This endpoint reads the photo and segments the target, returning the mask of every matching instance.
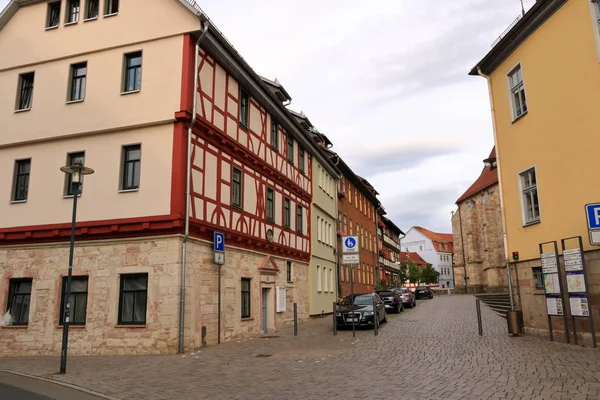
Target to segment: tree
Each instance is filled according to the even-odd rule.
[[[408,263],[413,263],[412,260],[408,260],[404,262],[403,261],[400,265],[399,280],[399,286],[403,286],[406,282],[408,279]]]
[[[422,271],[421,276],[422,281],[427,284],[434,284],[438,282],[438,276],[437,272],[433,269],[431,265],[427,265],[427,267]]]
[[[416,264],[410,260],[408,260],[408,280],[412,283],[414,284],[419,282],[421,278],[421,271]]]

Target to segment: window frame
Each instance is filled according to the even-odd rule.
[[[68,166],[73,165],[74,161],[77,157],[75,156],[81,156],[78,158],[82,158],[82,165],[85,165],[85,151],[77,151],[73,152],[67,153],[67,157],[66,164]],[[65,184],[63,192],[63,197],[71,197],[75,194],[72,193],[72,174],[65,174]],[[82,195],[83,185],[83,181],[84,177],[83,175],[79,178],[81,179],[79,187],[78,195]]]
[[[88,68],[87,60],[81,62],[70,64],[69,81],[67,99],[67,104],[72,103],[82,102],[85,100],[87,84]],[[79,90],[80,88],[78,95],[82,97],[75,98],[75,91],[77,80],[80,80],[79,85]],[[84,68],[85,68],[85,74],[82,76],[76,76],[77,71]]]
[[[232,166],[231,173],[231,206],[239,210],[243,210],[243,172],[240,167]],[[239,173],[239,182],[236,182],[236,173]],[[240,198],[236,198],[236,186],[239,197]]]
[[[265,195],[265,217],[267,221],[273,223],[275,219],[275,191],[273,188],[267,187]]]
[[[292,269],[292,261],[288,260],[286,263],[286,276],[287,282],[293,282]]]
[[[104,17],[108,17],[116,15],[118,15],[119,12],[120,2],[119,0],[105,0],[104,15]],[[117,11],[112,11],[115,7]],[[111,10],[111,12],[108,11]]]
[[[46,19],[46,24],[45,28],[46,30],[58,28],[60,26],[61,16],[61,0],[57,1],[51,2],[48,3]],[[53,19],[53,11],[56,11],[56,15],[57,19],[56,24],[52,24]]]
[[[535,266],[537,267],[532,267],[532,271],[534,284],[535,286],[535,290],[545,290],[543,271],[542,267],[540,266]]]
[[[81,0],[66,0],[65,21],[65,26],[76,24],[79,22],[81,15]],[[76,8],[71,6],[76,5]],[[75,12],[72,10],[76,10]]]
[[[298,204],[296,208],[296,232],[302,235],[303,235],[303,209],[302,205]]]
[[[140,143],[136,144],[122,145],[121,167],[120,186],[120,191],[124,192],[131,191],[135,191],[139,190],[140,185],[141,181],[141,157],[142,147]],[[138,167],[138,178],[137,185],[134,181],[134,184],[130,186],[126,185],[127,179],[127,171],[128,173],[127,163],[137,163]],[[136,160],[128,160],[127,157],[128,151],[133,151],[136,146],[139,153],[139,158]],[[134,166],[133,178],[135,181],[135,164]]]
[[[11,202],[26,202],[28,198],[28,194],[29,190],[31,174],[31,158],[27,158],[23,159],[18,159],[14,161],[13,181],[11,197]],[[25,194],[22,198],[18,197],[19,189],[18,191],[20,181],[19,180],[22,176],[26,177],[26,181],[24,190]],[[24,173],[20,172],[20,168],[23,164],[27,163],[29,167],[28,172]]]
[[[249,127],[250,103],[250,97],[248,93],[244,89],[240,88],[239,115],[239,123],[243,128],[248,129]]]
[[[252,279],[250,278],[244,278],[244,277],[240,279],[241,285],[240,289],[241,299],[241,315],[240,313],[242,319],[247,319],[252,318],[252,295],[251,297]],[[245,289],[244,284],[247,283],[247,289]],[[247,313],[244,312],[247,311]]]
[[[514,122],[526,115],[529,109],[528,100],[524,78],[524,71],[520,60],[514,67],[510,69],[506,76],[509,95],[509,101],[511,110],[512,122]],[[521,81],[514,86],[512,83],[512,76],[518,72],[520,70]],[[515,95],[518,94],[519,104],[522,112],[518,113],[517,106],[515,102]],[[526,99],[523,101],[522,95]]]
[[[284,197],[284,216],[283,220],[284,224],[284,228],[289,229],[291,229],[291,199],[287,197]]]
[[[89,276],[85,275],[80,276],[72,276],[72,283],[75,281],[86,281],[86,291],[73,291],[73,284],[71,284],[71,296],[73,300],[71,303],[71,311],[70,315],[71,319],[69,323],[70,326],[74,325],[85,326],[87,318],[87,306],[89,290]],[[64,312],[66,296],[66,286],[68,277],[62,277],[61,296],[59,314],[59,325],[64,325]],[[83,322],[79,321],[75,321],[75,315],[76,305],[81,297],[85,297],[85,305]]]
[[[30,71],[19,74],[18,83],[17,93],[17,97],[15,105],[15,112],[20,112],[27,111],[31,110],[33,103],[33,97],[35,81],[35,71]],[[25,98],[24,94],[27,89],[28,101],[25,107],[23,103]],[[26,82],[29,82],[29,80],[24,79],[29,77],[31,77],[31,86],[25,87]]]
[[[29,326],[29,316],[31,312],[31,294],[33,290],[33,278],[25,277],[23,278],[13,278],[9,279],[8,291],[7,306],[6,311],[11,313],[12,321],[12,326]],[[26,320],[20,320],[16,323],[12,310],[16,296],[21,296],[24,298],[28,296],[29,301],[28,305],[27,316],[20,315],[19,317],[26,317]],[[29,281],[30,285],[29,293],[14,293],[17,289],[15,286],[20,283],[24,283]],[[21,308],[21,314],[23,314],[23,310]],[[21,304],[25,303],[22,300]]]
[[[535,165],[534,165],[518,173],[519,187],[520,191],[521,207],[523,226],[528,226],[537,224],[541,222],[541,208],[539,192],[539,186],[537,174],[537,169]],[[526,196],[533,192],[535,192],[535,196],[537,200],[537,208],[538,214],[536,219],[534,212],[536,208],[533,205],[533,198],[531,199],[533,208],[532,213],[533,217],[530,221],[527,214],[527,205]],[[524,187],[525,182],[524,181],[525,178],[524,175],[529,173],[532,171],[534,172],[535,180],[535,185]]]
[[[99,10],[100,6],[100,0],[86,0],[85,15],[84,22],[86,21],[95,20],[99,18],[99,14],[100,14]],[[90,6],[92,2],[95,2],[96,6],[96,11],[95,15],[90,16]]]
[[[287,161],[291,163],[293,166],[294,162],[294,140],[291,134],[288,133],[287,138],[287,145],[286,143],[287,149]]]
[[[272,117],[271,119],[271,147],[277,152],[279,152],[279,124]]]
[[[147,325],[148,303],[148,297],[149,277],[149,273],[127,273],[119,275],[120,286],[119,290],[118,317],[118,325]],[[123,321],[123,307],[124,303],[123,299],[125,293],[134,293],[132,313],[132,321]],[[124,291],[125,278],[138,278],[140,277],[146,277],[146,286],[145,290],[138,289]],[[146,299],[144,310],[144,317],[143,321],[135,321],[135,316],[137,293],[140,293],[144,291]]]
[[[305,151],[300,145],[299,147],[299,169],[302,174],[304,174],[306,173],[305,162]]]
[[[591,0],[593,1],[589,1],[590,13],[594,31],[595,41],[597,51],[600,62],[600,1],[596,0]]]
[[[143,66],[143,51],[141,50],[125,53],[124,52],[123,59],[123,72],[121,88],[121,94],[126,94],[137,93],[141,91],[142,80]],[[133,80],[134,84],[132,89],[128,89],[130,82],[129,77],[129,73],[130,69],[134,71],[134,76]],[[139,65],[130,66],[128,62],[136,58],[140,58]],[[136,83],[139,82],[139,85]]]

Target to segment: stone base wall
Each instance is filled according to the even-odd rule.
[[[89,276],[85,325],[69,327],[69,355],[173,354],[177,352],[179,340],[180,275],[182,238],[178,236],[155,238],[131,239],[116,241],[77,243],[75,248],[73,276]],[[293,302],[298,303],[298,317],[300,321],[309,319],[308,304],[308,263],[292,261],[292,282],[286,280],[286,260],[244,250],[226,248],[226,263],[222,268],[222,311],[221,342],[262,333],[262,288],[266,289],[267,323],[270,331],[293,325]],[[62,278],[67,275],[69,244],[54,244],[5,248],[0,248],[0,316],[7,310],[10,278],[32,278],[28,326],[0,327],[0,356],[33,355],[60,355],[62,328],[59,324]],[[206,327],[208,345],[217,344],[218,298],[217,266],[213,262],[212,245],[191,239],[188,243],[188,258],[186,288],[186,304],[184,345],[187,350],[202,346],[202,326]],[[146,325],[122,326],[118,324],[121,274],[148,273]],[[241,278],[251,278],[251,318],[241,319]],[[285,311],[277,312],[277,288],[285,288]]]
[[[535,332],[539,334],[548,335],[548,320],[544,290],[536,289],[536,284],[533,274],[533,267],[541,267],[541,261],[537,259],[517,263],[511,265],[513,289],[517,306],[523,311],[524,323],[527,332]],[[588,271],[589,305],[595,322],[597,335],[600,335],[600,290],[600,249],[583,253]],[[555,340],[564,342],[564,322],[562,316],[552,316],[552,323]],[[590,331],[587,318],[577,318],[577,332],[582,334],[583,339]],[[568,322],[570,335],[572,341],[572,320],[568,313]],[[560,255],[559,261],[563,270],[564,262]]]

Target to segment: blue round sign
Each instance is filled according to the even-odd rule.
[[[356,241],[354,238],[350,237],[348,237],[345,242],[345,246],[349,249],[353,249],[356,245]]]

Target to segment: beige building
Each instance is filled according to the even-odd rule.
[[[497,162],[494,149],[484,162],[485,166],[477,179],[456,202],[458,208],[452,217],[454,252],[453,264],[456,290],[471,293],[496,292],[507,292],[506,261],[503,244],[500,194],[498,185]]]
[[[255,73],[192,0],[142,1],[46,1],[12,0],[0,16],[0,103],[0,184],[6,200],[0,204],[0,306],[11,315],[11,325],[0,327],[0,355],[55,355],[59,353],[72,200],[67,178],[58,168],[79,160],[96,171],[83,181],[77,218],[70,342],[70,354],[129,354],[170,353],[280,329],[293,323],[293,303],[297,303],[300,321],[309,317],[309,266],[311,241],[313,161],[325,164],[326,160],[284,105],[291,99],[280,85],[270,85]],[[225,263],[222,269],[221,315],[218,311],[218,276],[213,251],[213,232],[223,232],[225,239]]]

